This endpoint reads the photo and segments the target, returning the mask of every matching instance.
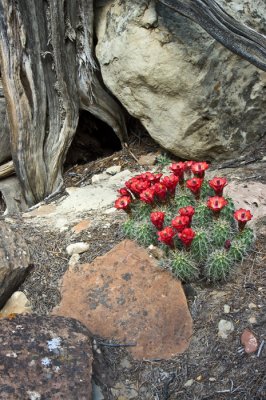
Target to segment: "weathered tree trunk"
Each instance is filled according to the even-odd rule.
[[[13,161],[27,201],[31,205],[41,200],[58,189],[62,183],[62,168],[65,157],[77,127],[80,107],[86,109],[111,125],[121,140],[125,141],[126,135],[124,119],[120,108],[110,96],[101,87],[96,75],[97,68],[93,56],[93,0],[46,0],[0,0],[0,54],[2,75],[11,131],[11,148]]]

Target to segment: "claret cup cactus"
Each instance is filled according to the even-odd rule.
[[[127,212],[128,218],[123,227],[125,236],[137,241],[143,246],[156,245],[162,247],[165,256],[161,263],[169,266],[174,275],[185,282],[205,279],[210,282],[227,281],[235,267],[249,252],[254,242],[254,234],[251,228],[247,227],[247,223],[251,220],[252,216],[249,210],[241,209],[235,210],[233,200],[223,195],[223,190],[227,183],[227,179],[219,176],[208,181],[205,174],[210,165],[206,162],[187,161],[170,164],[169,173],[165,176],[161,173],[144,172],[130,179],[118,190],[119,196],[115,203],[115,208]]]

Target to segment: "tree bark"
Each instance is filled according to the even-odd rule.
[[[16,172],[21,183],[28,204],[33,205],[58,189],[62,183],[62,169],[66,154],[76,130],[78,122],[80,108],[86,109],[111,125],[122,142],[126,140],[126,132],[123,114],[119,106],[101,86],[96,75],[97,67],[93,57],[93,0],[0,0],[0,57],[2,76],[11,130],[11,150]]]

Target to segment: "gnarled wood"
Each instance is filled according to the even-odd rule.
[[[231,51],[246,59],[260,69],[266,71],[266,37],[250,28],[240,23],[223,10],[215,0],[157,0],[162,4],[181,14],[197,23],[212,36],[223,45]]]
[[[0,166],[0,179],[7,177],[15,173],[15,169],[13,161],[11,161],[1,165]]]
[[[126,137],[124,121],[120,107],[116,105],[116,115],[113,111],[115,101],[101,89],[95,75],[96,67],[93,57],[92,35],[93,27],[93,0],[68,0],[62,1],[22,0],[18,2],[11,0],[0,0],[0,50],[1,68],[11,130],[11,142],[12,156],[18,177],[25,193],[25,197],[29,205],[35,204],[58,189],[62,183],[62,168],[66,154],[76,130],[79,116],[80,100],[80,86],[86,99],[86,107],[100,118],[114,126],[116,132],[121,139]],[[99,97],[106,95],[104,101]]]

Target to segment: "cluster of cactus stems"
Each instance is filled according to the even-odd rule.
[[[155,195],[149,203],[141,201],[139,195],[133,194],[128,190],[129,195],[125,194],[126,188],[120,189],[122,196],[119,200],[124,199],[123,205],[116,206],[126,211],[129,217],[123,225],[123,231],[126,237],[135,240],[145,248],[151,244],[159,246],[164,250],[164,258],[162,264],[168,266],[176,277],[185,282],[189,282],[203,279],[214,283],[228,280],[235,268],[250,251],[255,239],[253,230],[245,226],[247,221],[252,217],[249,211],[241,209],[236,212],[232,199],[222,197],[220,187],[220,197],[209,197],[217,194],[212,188],[216,181],[222,181],[224,187],[227,183],[226,178],[215,178],[211,181],[204,180],[203,172],[200,195],[197,189],[193,189],[192,193],[188,190],[189,186],[183,178],[179,180],[179,184],[164,197],[160,186],[160,197]],[[181,231],[172,221],[178,216],[179,210],[189,206],[193,207],[194,216],[189,218],[188,231],[194,235],[188,242],[182,235]],[[163,223],[159,228],[160,222],[152,223],[150,214],[163,214]],[[162,235],[168,229],[172,236],[166,241]],[[128,202],[130,206],[126,205],[125,196],[129,196]],[[224,202],[219,210],[219,199]],[[174,166],[178,164],[174,164],[169,168],[175,172]],[[189,179],[192,171],[187,171]],[[159,183],[164,182],[162,177]]]

